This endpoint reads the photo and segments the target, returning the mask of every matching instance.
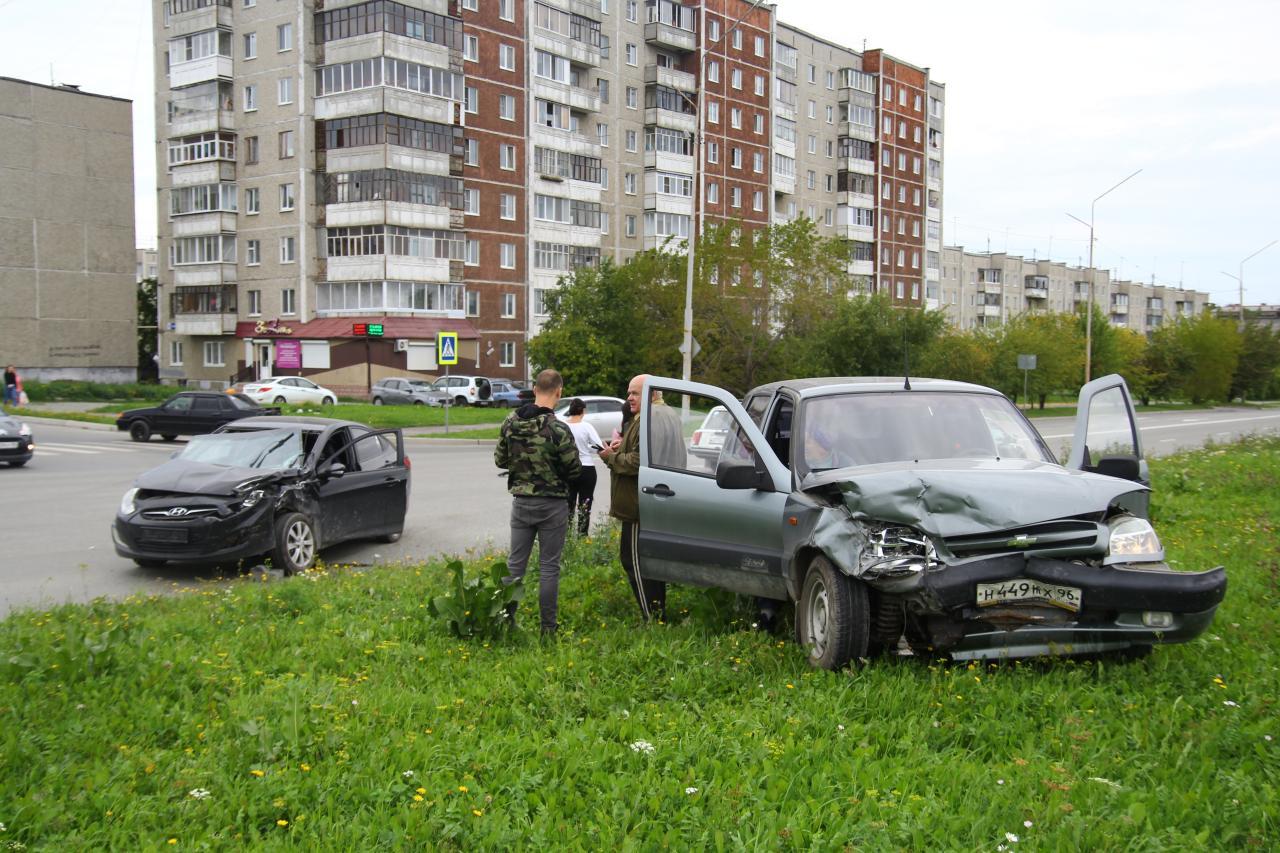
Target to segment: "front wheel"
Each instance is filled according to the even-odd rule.
[[[376,406],[380,406],[384,404],[384,401],[379,397],[373,397],[372,404]]]
[[[839,670],[853,659],[865,657],[868,651],[870,614],[867,588],[861,582],[844,576],[825,556],[817,556],[808,566],[796,612],[797,641],[808,649],[810,664],[829,670]]]
[[[9,460],[8,463],[9,467],[18,468],[22,467],[28,463],[29,459],[21,459],[19,460]]]
[[[300,513],[291,512],[279,519],[276,525],[276,544],[272,554],[274,565],[283,571],[286,576],[308,570],[314,563],[317,549],[315,532],[310,519]]]
[[[281,395],[275,397],[273,403],[278,405],[283,404],[287,402],[285,397]]]
[[[467,400],[464,396],[459,396],[454,399],[454,405],[461,407],[465,407],[467,404]]]
[[[148,424],[142,420],[135,420],[130,424],[129,431],[131,439],[137,442],[144,442],[148,441],[151,435],[151,430]]]
[[[330,406],[335,404],[334,398],[330,396],[326,396],[321,400],[321,405],[326,406]]]

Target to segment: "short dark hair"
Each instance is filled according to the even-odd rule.
[[[580,398],[573,398],[569,403],[567,415],[574,416],[585,413],[586,405]]]
[[[536,378],[536,391],[543,393],[551,393],[563,387],[563,380],[559,372],[553,369],[545,369],[538,374]]]

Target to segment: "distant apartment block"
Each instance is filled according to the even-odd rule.
[[[114,382],[136,380],[132,110],[130,101],[82,92],[75,86],[48,86],[0,76],[0,363],[15,364],[27,379],[89,379]]]
[[[1003,253],[967,252],[961,247],[947,246],[942,253],[942,271],[939,309],[944,311],[951,325],[964,329],[1001,325],[1014,317],[1028,313],[1072,312],[1088,301],[1090,281],[1094,288],[1094,302],[1108,317],[1112,326],[1128,328],[1145,334],[1180,317],[1197,316],[1209,306],[1208,293],[1173,286],[1113,279],[1109,270],[1067,265],[1063,262],[1029,259]]]
[[[683,4],[664,0],[337,0],[167,0],[156,12],[162,377],[215,383],[298,372],[356,394],[370,375],[437,374],[435,334],[452,330],[460,335],[461,371],[511,377],[526,375],[526,342],[547,319],[549,299],[561,277],[608,256],[623,262],[640,251],[682,241],[707,222],[736,221],[748,230],[805,216],[848,246],[848,290],[889,293],[902,306],[936,303],[940,279],[944,90],[926,71],[874,50],[861,53],[781,24],[773,6],[730,0]],[[383,322],[386,337],[370,341],[352,334],[355,322]]]

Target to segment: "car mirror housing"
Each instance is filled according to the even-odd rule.
[[[731,459],[723,459],[717,464],[715,479],[717,486],[723,489],[743,490],[748,489],[760,489],[765,488],[769,485],[767,472],[758,470],[752,461]]]
[[[320,472],[322,477],[327,479],[340,478],[346,473],[346,468],[344,464],[340,463],[332,463],[323,467]]]

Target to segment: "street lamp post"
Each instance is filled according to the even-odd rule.
[[[1096,275],[1094,267],[1094,233],[1095,209],[1098,201],[1140,173],[1143,169],[1138,169],[1093,199],[1091,203],[1090,218],[1087,222],[1067,212],[1069,217],[1088,227],[1090,232],[1089,243],[1089,267],[1090,271],[1087,304],[1086,327],[1085,377],[1086,385],[1091,378],[1092,332],[1092,313]]]
[[[1238,266],[1239,272],[1238,276],[1224,271],[1223,274],[1237,281],[1239,289],[1239,301],[1238,305],[1239,313],[1239,320],[1242,329],[1245,322],[1244,295],[1244,277],[1243,268],[1245,263],[1249,260],[1265,251],[1276,244],[1280,239],[1272,240],[1272,241],[1246,257],[1240,261]]]

